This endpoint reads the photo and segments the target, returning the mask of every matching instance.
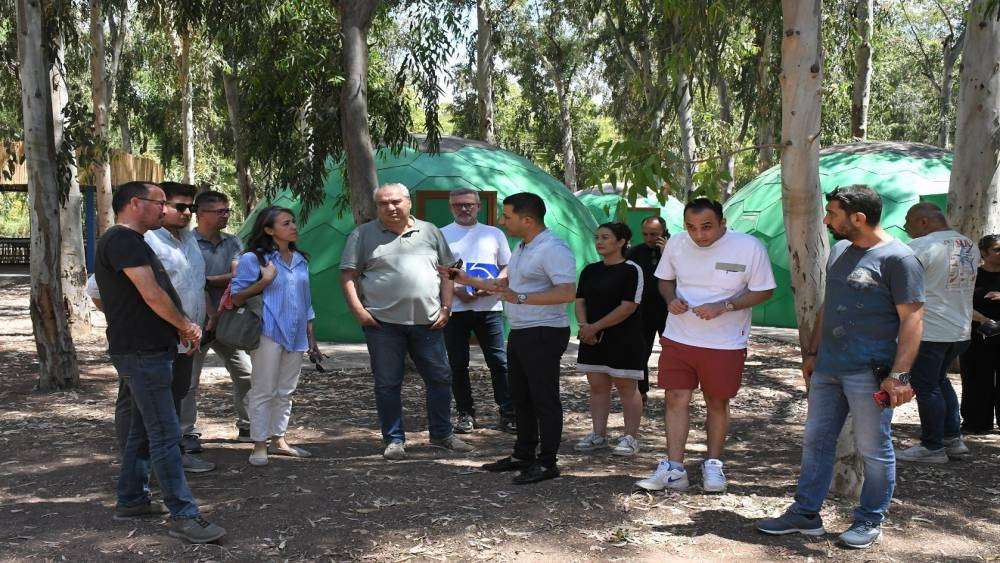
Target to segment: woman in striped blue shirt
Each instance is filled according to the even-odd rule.
[[[267,465],[268,454],[308,458],[309,451],[288,444],[285,437],[291,411],[291,396],[296,388],[300,374],[303,352],[319,353],[313,330],[314,313],[311,302],[307,256],[296,249],[297,231],[292,210],[271,205],[258,214],[246,246],[248,251],[241,256],[230,288],[234,304],[241,305],[251,296],[263,294],[262,331],[259,348],[251,352],[252,365],[251,389],[247,396],[251,438],[254,442],[254,449],[249,459],[251,466]]]

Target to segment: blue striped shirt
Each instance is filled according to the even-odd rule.
[[[267,262],[276,264],[277,273],[271,284],[263,290],[263,321],[262,334],[290,351],[308,351],[307,323],[315,317],[311,302],[308,263],[300,253],[294,252],[290,265],[281,260],[279,251],[275,251],[265,256]],[[258,280],[260,273],[260,266],[256,255],[250,251],[240,257],[235,275],[232,281],[231,293],[235,294],[244,290]]]

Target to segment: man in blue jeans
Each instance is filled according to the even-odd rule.
[[[458,413],[455,433],[470,433],[476,426],[475,410],[469,371],[469,359],[470,333],[476,336],[490,372],[494,398],[499,411],[499,430],[510,433],[515,432],[514,412],[509,389],[507,356],[504,343],[503,322],[503,306],[497,297],[464,285],[455,285],[452,315],[444,330],[452,377],[452,385]],[[455,259],[463,260],[465,272],[474,277],[489,279],[507,278],[506,267],[511,257],[510,247],[506,237],[500,229],[479,222],[477,218],[481,205],[478,192],[466,187],[449,192],[449,204],[455,221],[441,229]]]
[[[912,250],[886,233],[879,225],[883,206],[880,196],[865,185],[852,185],[836,189],[827,196],[825,223],[838,242],[831,251],[827,266],[825,302],[819,309],[810,344],[803,352],[802,369],[808,391],[808,408],[800,473],[794,504],[781,516],[757,522],[758,531],[775,535],[797,533],[822,536],[825,532],[819,513],[832,481],[837,440],[848,414],[853,417],[856,446],[864,462],[864,478],[859,505],[854,512],[854,523],[839,538],[847,547],[866,548],[881,538],[881,523],[887,515],[895,483],[895,461],[891,435],[892,408],[913,399],[908,373],[919,348],[923,322],[924,283],[923,270]],[[889,396],[886,409],[876,403],[873,394],[881,390]]]
[[[131,396],[131,422],[122,457],[117,489],[116,519],[162,515],[166,512],[160,504],[150,501],[149,473],[152,466],[171,517],[170,535],[195,543],[216,541],[226,533],[224,529],[203,519],[186,482],[179,447],[181,433],[172,392],[173,364],[179,340],[196,348],[202,334],[199,325],[184,315],[178,296],[160,260],[143,238],[144,232],[160,227],[166,201],[164,192],[154,184],[131,181],[119,187],[111,201],[118,223],[105,232],[96,245],[95,276],[108,326],[109,354],[123,385]]]
[[[973,314],[973,294],[981,254],[973,241],[950,228],[942,210],[931,202],[921,202],[910,208],[906,216],[905,229],[913,239],[909,245],[924,268],[926,301],[923,333],[918,354],[911,371],[911,383],[916,392],[921,430],[920,443],[895,453],[899,461],[925,463],[947,463],[950,458],[964,458],[970,451],[961,438],[959,401],[946,372],[957,357],[969,347]]]
[[[406,458],[401,392],[405,369],[405,355],[409,353],[425,383],[429,433],[431,445],[459,452],[470,452],[473,448],[454,435],[450,418],[451,402],[451,378],[442,330],[448,322],[453,291],[452,283],[441,278],[436,266],[452,264],[453,257],[441,231],[432,224],[410,216],[411,201],[407,187],[401,184],[386,184],[377,189],[374,195],[378,218],[355,228],[346,241],[341,260],[341,284],[348,307],[363,329],[370,356],[374,381],[376,405],[385,446],[383,457],[388,460],[401,460]]]

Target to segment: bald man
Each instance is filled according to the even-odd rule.
[[[925,271],[925,289],[926,299],[923,330],[918,355],[911,369],[911,384],[916,392],[921,428],[920,444],[895,453],[898,461],[925,463],[947,463],[950,458],[962,458],[970,452],[961,439],[958,399],[947,376],[947,368],[969,346],[973,310],[972,299],[980,253],[976,245],[968,238],[950,228],[942,210],[932,203],[924,202],[912,206],[906,215],[905,230],[913,238],[910,245]]]

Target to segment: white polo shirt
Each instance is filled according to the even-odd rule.
[[[554,235],[549,229],[540,232],[530,243],[519,243],[513,253],[508,268],[509,288],[519,294],[527,294],[545,292],[557,285],[576,283],[576,265],[574,255],[566,243]],[[566,304],[540,305],[520,304],[505,302],[504,306],[511,329],[520,329],[538,327],[569,327],[569,320]]]
[[[690,310],[699,305],[726,300],[745,288],[751,291],[765,291],[776,287],[768,254],[763,244],[751,235],[729,230],[709,247],[699,247],[685,232],[670,237],[655,273],[656,278],[676,281],[676,295],[688,303],[689,310],[681,315],[669,314],[662,334],[666,338],[687,345],[712,349],[737,350],[746,348],[751,322],[751,308],[727,312],[711,320],[700,319]]]

